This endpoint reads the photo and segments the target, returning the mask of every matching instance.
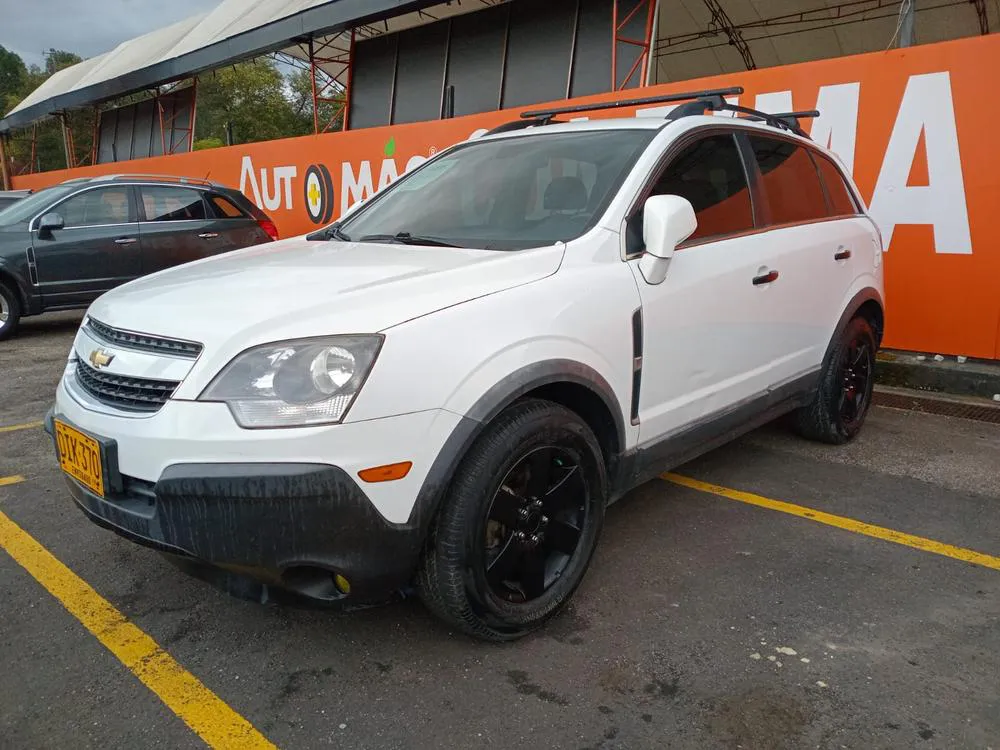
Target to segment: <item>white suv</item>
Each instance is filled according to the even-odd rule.
[[[789,411],[806,437],[839,444],[858,433],[870,404],[876,353],[883,328],[882,239],[837,158],[810,142],[788,116],[711,117],[727,92],[705,92],[664,119],[641,118],[559,123],[551,111],[445,150],[321,232],[200,261],[130,282],[95,301],[77,335],[48,423],[74,500],[91,520],[152,548],[235,593],[265,599],[287,592],[328,603],[371,603],[415,586],[431,610],[467,633],[494,640],[518,637],[551,617],[579,586],[598,541],[606,506],[645,480]]]

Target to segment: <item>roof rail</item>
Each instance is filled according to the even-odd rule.
[[[559,124],[561,121],[549,119],[545,120],[523,119],[508,122],[494,128],[486,132],[484,136],[494,135],[502,133],[515,131],[540,126],[552,124]]]
[[[812,118],[820,116],[819,110],[815,110],[773,114],[747,107],[731,104],[725,101],[719,102],[713,98],[705,98],[689,102],[677,108],[668,115],[667,119],[672,121],[688,116],[705,114],[706,111],[728,111],[738,114],[746,115],[743,119],[763,122],[774,127],[788,131],[805,138],[809,137],[799,124],[799,118]]]
[[[145,179],[176,182],[182,184],[190,184],[217,187],[219,183],[207,179],[174,175],[138,173],[120,173],[100,176],[91,179],[94,182],[109,181],[121,179]]]
[[[681,102],[695,99],[715,102],[721,105],[725,103],[724,97],[741,95],[744,91],[743,86],[726,88],[632,99],[627,99],[608,102],[601,102],[550,109],[523,112],[520,117],[526,120],[544,120],[546,125],[556,115],[577,113],[618,108],[675,102]]]

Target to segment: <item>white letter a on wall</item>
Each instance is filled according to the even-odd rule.
[[[871,214],[881,229],[887,250],[897,224],[933,225],[935,252],[947,254],[971,254],[972,245],[949,72],[914,75],[908,81],[870,205]],[[925,141],[928,179],[926,185],[907,185],[922,134]]]

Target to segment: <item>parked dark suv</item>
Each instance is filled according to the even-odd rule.
[[[204,180],[142,175],[116,175],[68,181],[33,193],[0,212],[0,341],[13,333],[21,317],[57,310],[84,308],[104,292],[137,277],[194,260],[277,239],[277,230],[272,220],[237,190]]]

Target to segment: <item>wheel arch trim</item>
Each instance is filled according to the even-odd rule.
[[[881,293],[873,287],[865,287],[854,295],[846,306],[836,326],[824,356],[821,372],[825,372],[833,355],[837,343],[850,322],[867,302],[875,302],[882,312],[884,325],[884,303]],[[879,338],[881,344],[881,332],[878,332]]]
[[[0,283],[8,282],[7,286],[13,286],[12,290],[19,296],[19,300],[22,307],[22,315],[27,314],[31,307],[31,299],[24,281],[18,272],[0,257]]]
[[[483,394],[467,411],[445,442],[427,473],[412,509],[408,524],[426,530],[437,511],[449,483],[460,462],[473,443],[500,412],[519,398],[532,391],[547,385],[566,383],[585,387],[602,400],[614,420],[619,451],[624,451],[626,444],[624,414],[618,399],[608,381],[592,367],[576,361],[564,359],[554,359],[533,363],[508,374]]]

